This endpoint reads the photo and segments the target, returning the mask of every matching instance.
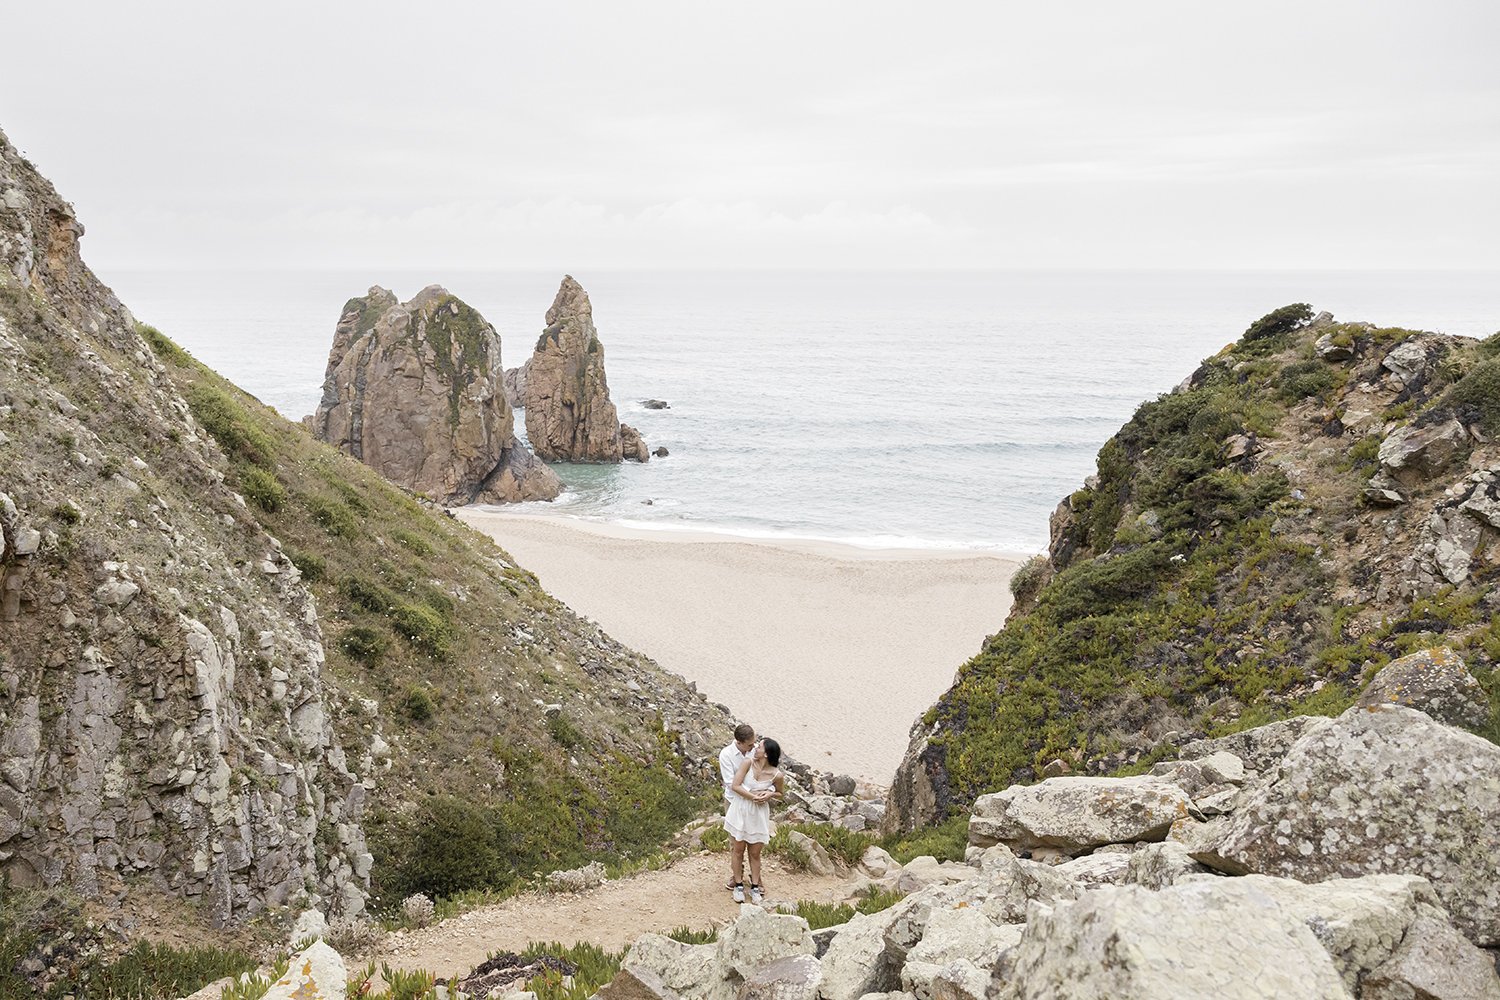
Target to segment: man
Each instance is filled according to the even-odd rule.
[[[731,788],[740,765],[753,755],[755,744],[755,731],[748,723],[738,724],[733,732],[734,740],[723,748],[719,755],[719,765],[726,807],[733,802],[735,794]],[[733,892],[735,902],[744,902],[743,876],[745,843],[731,840],[730,881],[726,887]]]

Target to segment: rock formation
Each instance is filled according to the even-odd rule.
[[[636,431],[621,426],[615,405],[611,402],[604,367],[604,349],[593,323],[591,305],[585,290],[570,276],[565,276],[553,303],[546,314],[546,326],[518,384],[524,403],[527,438],[538,456],[549,461],[615,463],[625,458],[645,462],[650,456],[645,444]],[[630,445],[629,449],[621,438],[628,432]]]
[[[1294,305],[1263,318],[1169,393],[1144,404],[1099,453],[1098,470],[1052,514],[1049,550],[1016,576],[1011,616],[914,727],[907,754],[893,782],[888,825],[905,830],[965,809],[984,792],[1036,780],[1048,764],[1098,776],[1180,746],[1248,715],[1284,719],[1309,703],[1333,712],[1353,704],[1378,667],[1415,649],[1450,643],[1475,666],[1476,686],[1440,712],[1461,711],[1473,732],[1494,734],[1488,704],[1500,704],[1500,646],[1489,624],[1500,612],[1500,336],[1483,341],[1334,320]]]
[[[79,258],[80,225],[49,183],[0,136],[0,537],[0,875],[17,886],[71,886],[88,899],[113,900],[128,880],[199,902],[205,915],[218,925],[304,898],[347,914],[363,908],[370,867],[360,820],[367,786],[350,769],[323,671],[325,650],[312,596],[278,541],[259,528],[224,481],[224,458],[138,332],[134,319]]]
[[[330,352],[322,398],[312,422],[314,435],[371,466],[393,482],[449,505],[555,499],[562,484],[514,435],[514,414],[504,392],[499,335],[476,311],[439,286],[429,286],[404,305],[388,290],[373,286],[366,296],[352,299],[344,307]]]

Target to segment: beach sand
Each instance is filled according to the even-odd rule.
[[[522,566],[536,573],[545,589],[625,643],[698,685],[699,690],[780,743],[788,754],[815,767],[887,784],[906,749],[910,724],[950,685],[957,668],[978,651],[983,638],[1001,628],[1010,603],[1008,579],[1023,557],[971,552],[865,549],[825,542],[746,539],[738,536],[640,529],[568,519],[467,508],[454,513],[497,540]]]

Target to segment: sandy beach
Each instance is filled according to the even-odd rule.
[[[493,537],[550,592],[618,638],[692,681],[709,697],[782,742],[788,753],[817,767],[887,784],[905,749],[910,724],[951,682],[956,668],[976,652],[985,636],[999,629],[1010,604],[1009,577],[1024,556],[962,551],[867,549],[819,541],[763,540],[705,533],[664,531],[471,508],[455,511],[463,520]]]

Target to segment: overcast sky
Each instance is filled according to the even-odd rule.
[[[1038,3],[473,3],[111,3],[11,3],[1,16],[0,126],[76,206],[89,232],[84,252],[96,266],[520,267],[559,270],[616,267],[1041,267],[1498,268],[1500,255],[1500,3],[1474,2]]]

